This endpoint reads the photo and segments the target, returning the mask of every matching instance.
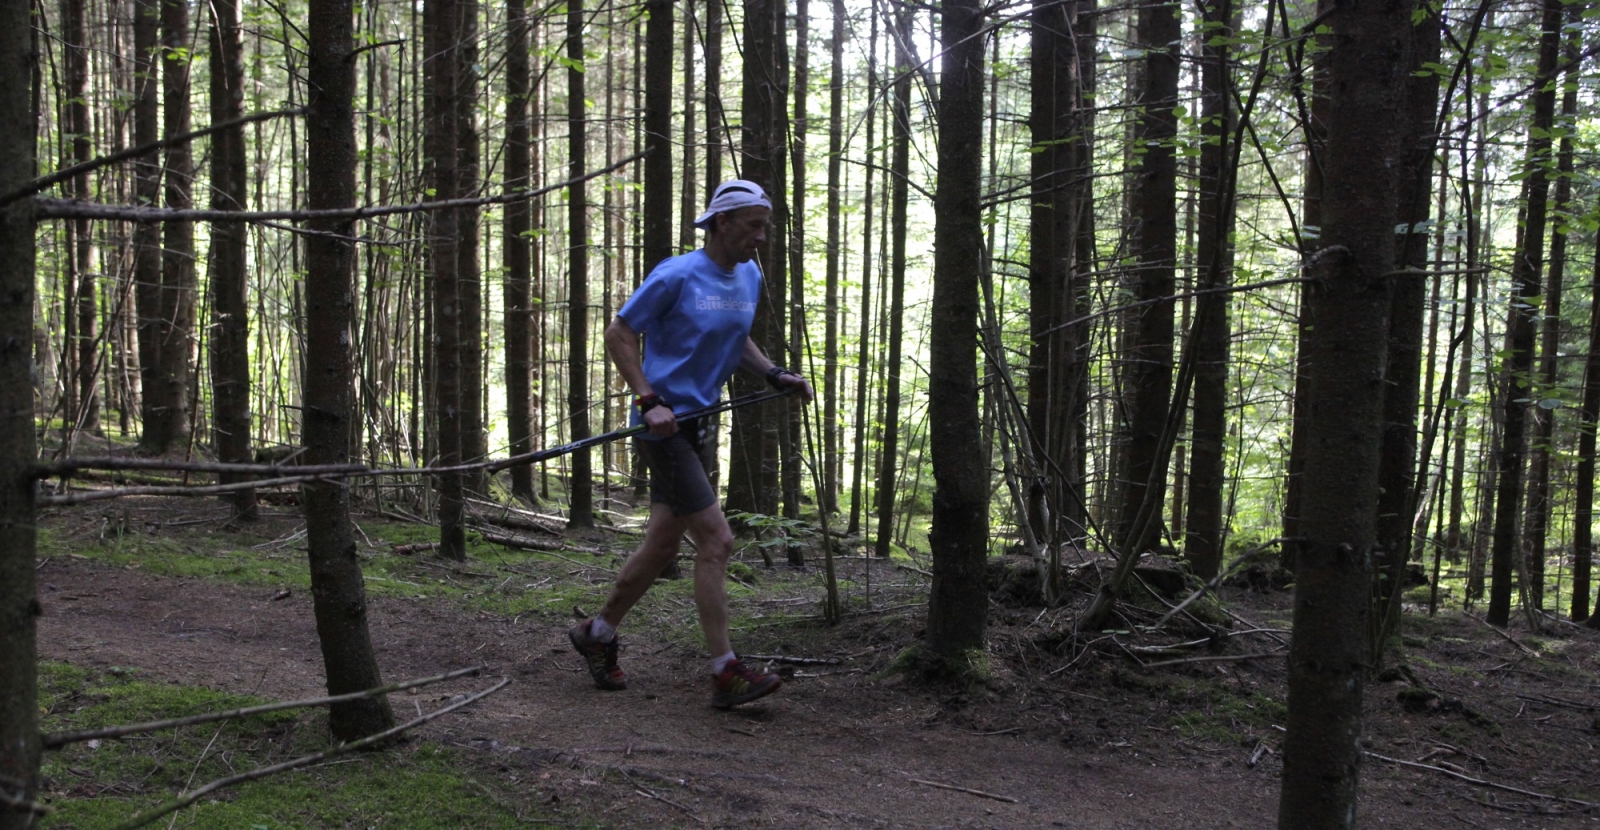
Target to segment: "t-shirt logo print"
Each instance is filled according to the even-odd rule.
[[[755,302],[722,297],[717,295],[702,295],[695,298],[695,309],[706,311],[745,312],[754,311]]]

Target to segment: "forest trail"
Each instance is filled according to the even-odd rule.
[[[623,660],[631,689],[609,694],[593,688],[567,644],[562,622],[540,614],[510,616],[459,609],[449,602],[378,596],[372,600],[371,631],[386,681],[420,677],[482,663],[488,676],[511,676],[509,688],[422,729],[425,738],[498,755],[500,772],[531,783],[537,799],[605,826],[1083,828],[1270,828],[1276,825],[1278,758],[1273,752],[1187,740],[1149,716],[1151,703],[1134,690],[1085,685],[1016,684],[999,694],[953,698],[877,675],[900,643],[874,649],[874,663],[799,667],[778,694],[730,713],[711,710],[703,657],[640,624],[625,627]],[[280,699],[312,698],[322,694],[321,665],[309,599],[301,589],[282,599],[274,588],[151,574],[68,555],[51,557],[40,566],[40,657],[88,667],[135,666],[144,678]],[[1528,815],[1476,805],[1455,796],[1481,792],[1426,774],[1371,761],[1363,768],[1363,827],[1598,827],[1593,814]],[[402,718],[430,710],[447,698],[489,684],[472,678],[392,698]],[[1405,756],[1406,734],[1386,735],[1380,719],[1371,738],[1376,751]],[[1393,708],[1393,694],[1378,685],[1370,697],[1377,708]]]

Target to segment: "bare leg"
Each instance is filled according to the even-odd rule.
[[[714,657],[728,653],[732,650],[728,627],[727,598],[725,581],[726,567],[733,548],[733,535],[719,504],[682,518],[687,524],[687,531],[697,548],[694,582],[694,595],[709,654]]]
[[[658,576],[677,555],[682,537],[688,524],[685,517],[675,517],[666,504],[653,502],[645,536],[640,545],[626,561],[600,615],[614,627],[618,627],[628,612],[643,596]],[[699,575],[697,567],[697,597]]]

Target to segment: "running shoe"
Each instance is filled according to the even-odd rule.
[[[783,684],[779,676],[750,668],[735,660],[727,664],[723,671],[713,676],[713,708],[726,709],[758,699],[778,689]]]
[[[601,689],[611,691],[627,689],[625,674],[618,666],[617,659],[619,648],[618,641],[615,636],[608,642],[601,642],[590,634],[590,620],[585,620],[568,629],[569,639],[577,653],[583,657],[587,668],[596,686]]]

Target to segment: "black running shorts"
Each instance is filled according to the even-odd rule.
[[[678,431],[669,438],[657,440],[637,438],[636,443],[649,469],[650,501],[667,504],[674,516],[687,516],[705,509],[718,501],[711,480],[711,473],[716,467],[716,442],[700,430],[701,424],[680,419]]]

